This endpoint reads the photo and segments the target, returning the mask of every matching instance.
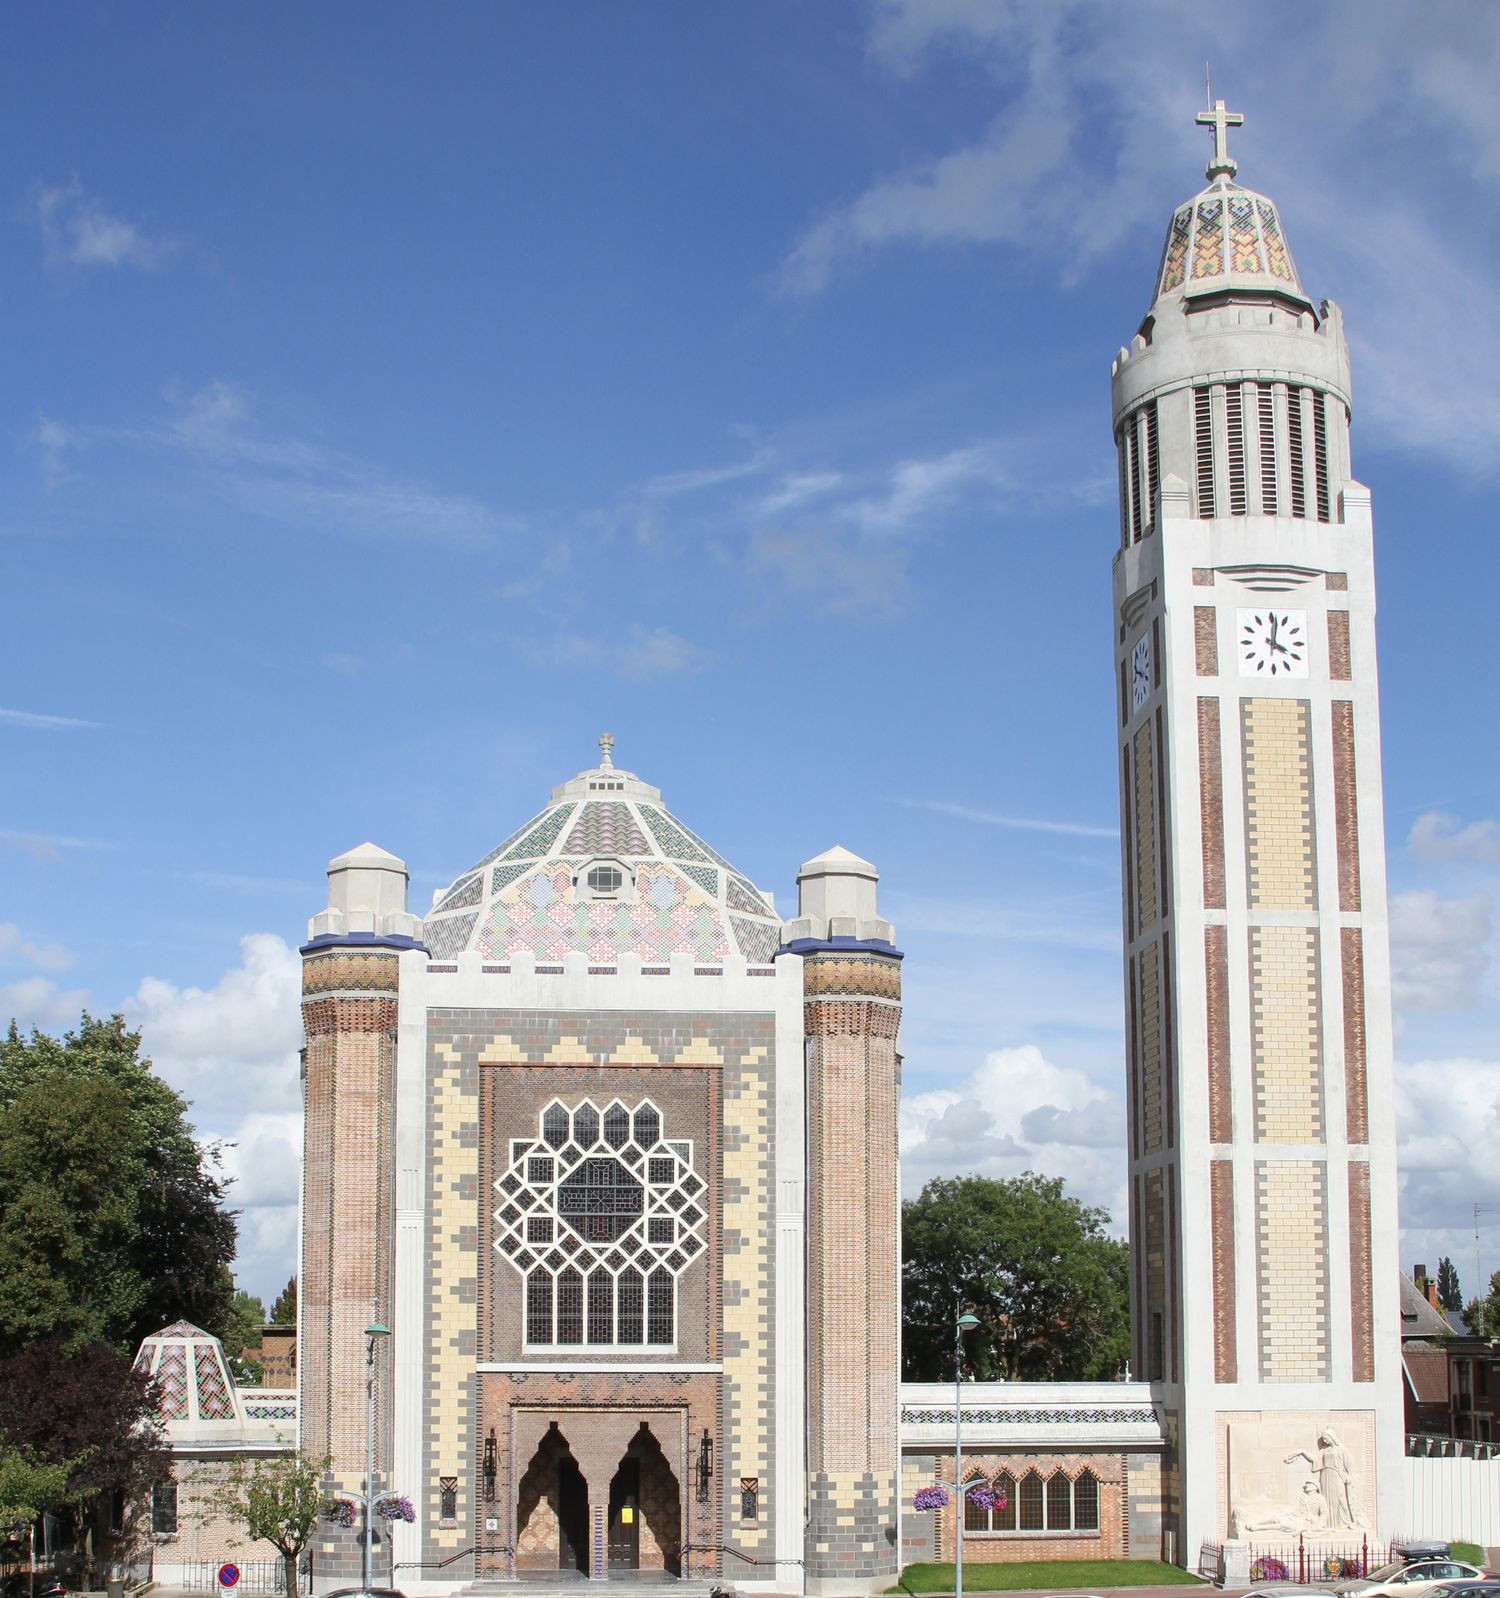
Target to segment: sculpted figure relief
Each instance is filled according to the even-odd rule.
[[[1359,1501],[1358,1484],[1353,1474],[1353,1459],[1349,1450],[1340,1443],[1333,1429],[1323,1429],[1317,1440],[1317,1456],[1301,1450],[1286,1456],[1286,1464],[1302,1458],[1316,1474],[1321,1495],[1327,1507],[1327,1527],[1334,1530],[1351,1529],[1362,1526]]]
[[[1328,1514],[1325,1502],[1316,1481],[1309,1477],[1303,1484],[1301,1493],[1291,1505],[1265,1503],[1236,1505],[1231,1512],[1231,1536],[1239,1540],[1251,1533],[1274,1531],[1293,1533],[1319,1532],[1327,1528]]]

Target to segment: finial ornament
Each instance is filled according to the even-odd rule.
[[[1237,171],[1237,164],[1227,153],[1227,127],[1243,125],[1244,119],[1243,114],[1226,112],[1224,100],[1214,101],[1212,109],[1197,114],[1196,121],[1199,125],[1212,127],[1214,131],[1215,147],[1214,156],[1206,168],[1206,175],[1210,181],[1223,177],[1232,179]]]
[[[612,756],[611,752],[615,744],[615,740],[612,734],[606,731],[597,739],[601,752],[600,769],[612,769]]]

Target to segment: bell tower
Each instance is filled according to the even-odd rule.
[[[1275,204],[1237,183],[1227,130],[1243,120],[1220,103],[1198,117],[1215,135],[1207,187],[1172,215],[1148,313],[1113,365],[1113,422],[1119,458],[1120,544],[1112,572],[1122,817],[1134,1370],[1161,1388],[1171,1442],[1164,1491],[1165,1556],[1194,1567],[1205,1539],[1253,1543],[1256,1528],[1281,1522],[1281,1541],[1308,1516],[1349,1540],[1399,1529],[1403,1443],[1398,1330],[1392,1056],[1370,494],[1351,474],[1349,360],[1338,307],[1304,294]]]

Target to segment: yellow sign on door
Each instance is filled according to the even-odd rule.
[[[621,1514],[621,1523],[627,1525],[632,1524],[634,1519],[634,1511],[633,1507],[627,1505],[622,1507]]]

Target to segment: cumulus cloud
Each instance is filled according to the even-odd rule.
[[[43,189],[37,197],[36,214],[49,263],[88,267],[130,266],[150,270],[162,264],[178,247],[178,240],[163,236],[151,237],[142,227],[106,210],[100,200],[85,192],[76,179],[66,185]]]
[[[544,644],[529,646],[526,653],[539,664],[605,665],[629,680],[647,680],[703,669],[713,658],[711,651],[663,627],[649,628],[634,624],[623,636],[561,635]]]
[[[0,923],[0,963],[14,961],[44,970],[58,971],[66,969],[74,963],[75,955],[57,943],[39,943],[25,936],[14,922]]]
[[[64,989],[47,977],[31,976],[0,987],[0,1027],[5,1027],[13,1020],[23,1033],[35,1029],[54,1033],[76,1026],[90,998],[85,988]]]
[[[1109,1210],[1119,1230],[1125,1225],[1124,1174],[1125,1114],[1123,1105],[1077,1068],[1057,1065],[1032,1044],[991,1051],[971,1076],[956,1087],[920,1093],[902,1100],[900,1124],[903,1187],[910,1196],[933,1178],[976,1174],[994,1177],[1015,1176],[1029,1169],[1066,1178],[1071,1195]]]
[[[1487,942],[1491,932],[1491,901],[1486,893],[1446,899],[1427,889],[1393,895],[1390,904],[1393,1002],[1398,1010],[1441,1011],[1472,1008],[1478,1000],[1480,983],[1488,964]]]
[[[1434,810],[1422,813],[1413,824],[1407,842],[1414,861],[1425,866],[1437,866],[1457,862],[1489,863],[1500,860],[1500,829],[1495,820],[1487,818],[1464,825],[1453,815]]]

